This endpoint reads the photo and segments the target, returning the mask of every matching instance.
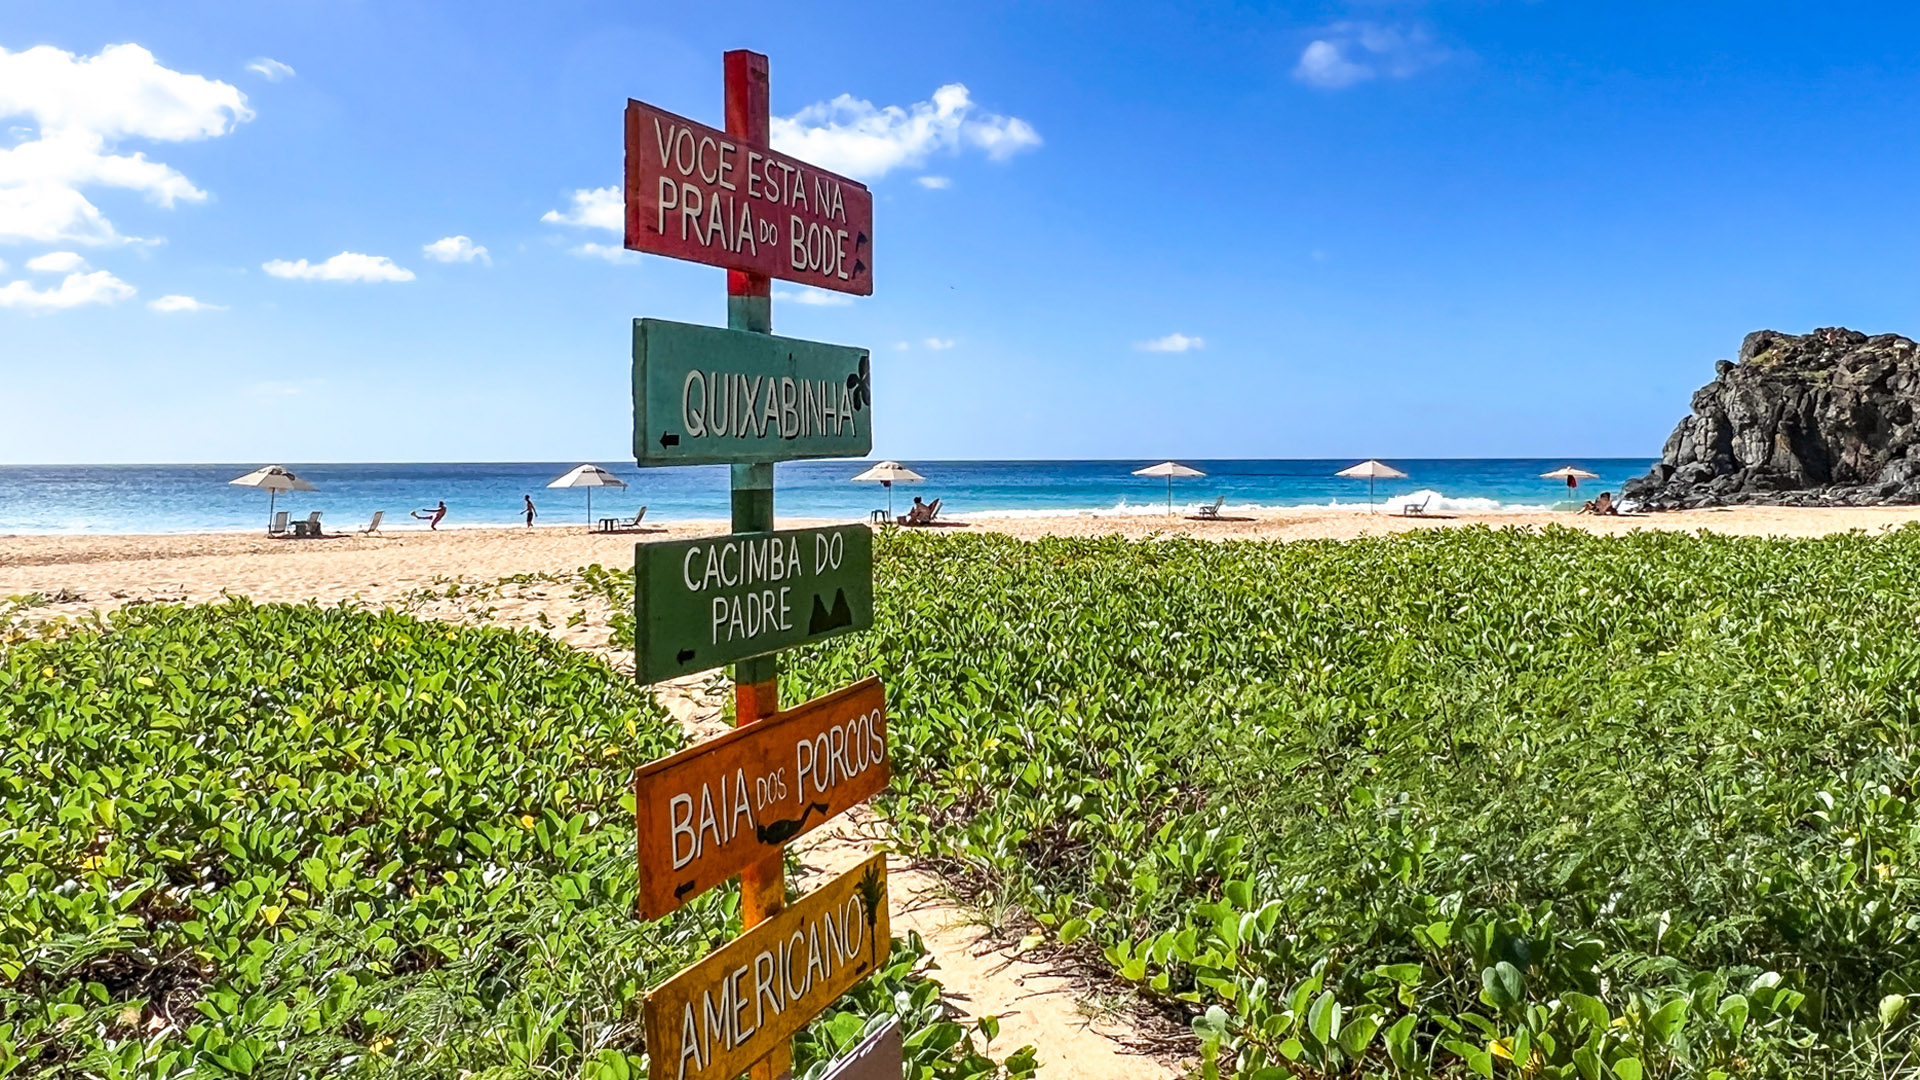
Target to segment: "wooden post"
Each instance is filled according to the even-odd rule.
[[[768,57],[748,50],[731,50],[724,55],[726,132],[759,146],[770,142],[770,82]],[[731,465],[732,530],[737,533],[770,531],[774,528],[773,465],[769,463]],[[778,660],[771,655],[735,663],[736,726],[746,726],[779,711]],[[740,873],[743,929],[752,927],[779,913],[785,906],[784,849]],[[728,270],[728,328],[771,334],[771,279],[764,275]],[[750,1067],[750,1080],[775,1080],[792,1072],[792,1044],[788,1043]]]

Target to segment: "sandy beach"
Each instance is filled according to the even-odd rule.
[[[635,541],[724,532],[725,521],[675,523],[644,534],[592,534],[579,527],[427,529],[400,527],[378,537],[351,535],[316,541],[276,540],[244,533],[141,535],[0,535],[0,597],[25,594],[60,597],[55,606],[67,611],[114,607],[132,600],[212,600],[228,592],[263,601],[358,601],[376,605],[395,604],[456,583],[487,583],[518,575],[568,573],[584,565],[628,566]],[[1213,539],[1323,540],[1462,526],[1515,527],[1567,526],[1611,535],[1646,529],[1806,537],[1853,530],[1879,531],[1920,520],[1920,507],[1844,509],[1740,508],[1598,518],[1565,513],[1464,513],[1410,518],[1316,507],[1256,511],[1245,520],[1200,521],[1159,515],[1117,514],[972,518],[968,527],[934,531],[946,535],[987,529],[1026,539],[1053,536],[1188,536]],[[801,519],[781,519],[781,527],[820,523]]]

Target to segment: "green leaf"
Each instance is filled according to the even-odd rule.
[[[1612,1018],[1604,1003],[1592,996],[1577,992],[1568,992],[1561,995],[1561,1000],[1571,1014],[1584,1022],[1595,1030],[1605,1030],[1610,1024]]]
[[[1314,1001],[1307,1011],[1308,1031],[1322,1046],[1331,1046],[1340,1029],[1340,1007],[1332,991],[1324,991]]]
[[[1224,1009],[1218,1005],[1212,1005],[1202,1014],[1192,1019],[1192,1030],[1203,1042],[1216,1043],[1226,1035],[1228,1017]]]
[[[1390,1026],[1383,1037],[1390,1059],[1396,1068],[1405,1071],[1410,1069],[1415,1059],[1416,1049],[1414,1039],[1416,1020],[1415,1016],[1409,1014],[1403,1016]]]
[[[1685,1021],[1689,1003],[1687,998],[1677,998],[1668,1002],[1649,1017],[1647,1023],[1648,1029],[1660,1042],[1672,1045],[1681,1031]]]
[[[1356,1059],[1361,1058],[1379,1027],[1379,1022],[1370,1016],[1362,1015],[1350,1018],[1342,1027],[1337,1037],[1339,1045],[1347,1054]]]
[[[1731,1034],[1736,1040],[1741,1037],[1749,1017],[1750,1007],[1746,997],[1737,993],[1729,995],[1721,1001],[1717,1011],[1718,1017],[1728,1028]]]
[[[1424,972],[1423,965],[1415,963],[1402,963],[1377,966],[1373,970],[1374,975],[1399,983],[1410,985],[1417,985],[1422,981]]]
[[[1482,971],[1483,987],[1488,1003],[1498,1008],[1507,1008],[1519,1004],[1524,998],[1524,980],[1519,970],[1510,963],[1503,960]]]

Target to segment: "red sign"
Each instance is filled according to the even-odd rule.
[[[780,154],[761,142],[728,134],[631,99],[626,110],[626,248],[859,295],[871,295],[872,194],[864,185]]]

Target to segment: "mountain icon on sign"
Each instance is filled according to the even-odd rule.
[[[809,617],[808,630],[809,635],[818,635],[832,630],[850,626],[854,623],[851,609],[843,589],[836,589],[833,605],[830,612],[823,602],[820,594],[816,593],[813,598],[812,609]]]

